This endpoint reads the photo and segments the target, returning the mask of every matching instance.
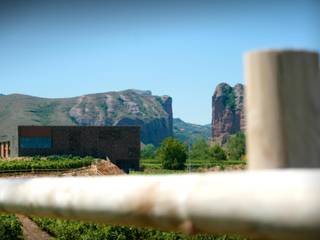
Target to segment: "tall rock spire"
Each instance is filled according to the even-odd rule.
[[[230,135],[238,132],[244,130],[245,126],[244,111],[244,86],[241,84],[237,84],[233,87],[225,83],[220,83],[216,88],[213,95],[212,100],[212,137],[213,141],[223,144],[225,143]]]

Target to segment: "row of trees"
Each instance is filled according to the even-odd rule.
[[[168,138],[163,141],[158,150],[151,144],[146,145],[141,152],[141,157],[144,159],[160,158],[163,168],[168,169],[183,169],[187,158],[198,160],[205,160],[220,161],[229,159],[230,160],[239,160],[243,158],[245,154],[245,135],[241,132],[240,132],[230,137],[227,143],[224,148],[223,148],[216,144],[211,147],[204,139],[200,139],[193,143],[189,150],[187,145],[180,142],[176,139],[172,138]]]

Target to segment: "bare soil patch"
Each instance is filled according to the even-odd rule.
[[[16,216],[21,223],[22,225],[22,229],[23,235],[25,240],[50,240],[55,239],[51,236],[46,232],[40,229],[39,226],[30,219],[29,218],[22,215],[18,215],[18,213]]]

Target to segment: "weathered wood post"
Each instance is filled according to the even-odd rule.
[[[319,66],[319,58],[316,52],[290,50],[284,50],[274,51],[259,51],[246,54],[245,59],[246,97],[247,125],[247,144],[249,165],[249,169],[294,168],[309,168],[320,167],[320,89]]]
[[[0,158],[4,158],[4,147],[3,143],[0,143]]]
[[[4,144],[4,158],[8,158],[8,145],[6,141]]]

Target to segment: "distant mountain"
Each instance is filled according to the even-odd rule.
[[[193,143],[196,139],[203,138],[207,140],[211,137],[211,125],[209,124],[205,125],[201,125],[193,124],[185,122],[178,118],[174,118],[173,121],[173,128],[174,136],[180,140],[181,141],[187,143]]]
[[[68,125],[97,126],[112,125],[116,126],[127,125],[136,125],[141,126],[141,141],[146,144],[150,143],[157,145],[165,138],[172,135],[172,99],[168,96],[153,96],[150,91],[132,90],[124,90],[126,91],[99,93],[81,96],[79,97],[54,99],[42,98],[19,94],[5,95],[0,96],[0,140],[12,140],[16,134],[17,125]]]

